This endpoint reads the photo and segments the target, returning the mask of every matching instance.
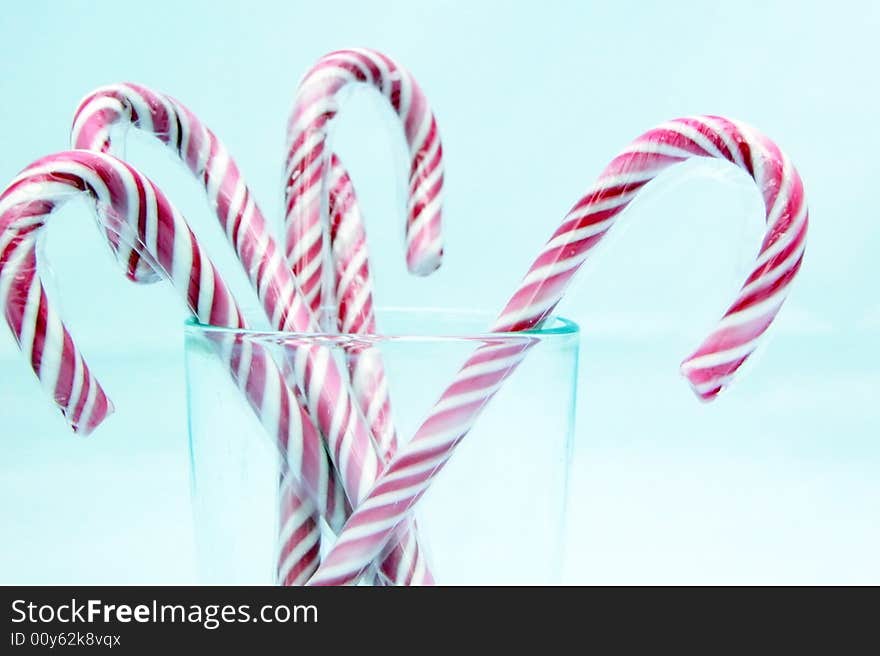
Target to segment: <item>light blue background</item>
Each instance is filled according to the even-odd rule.
[[[764,356],[723,399],[701,407],[678,377],[676,364],[725,307],[754,257],[761,235],[760,201],[743,174],[710,164],[680,167],[633,204],[624,224],[559,308],[585,328],[567,569],[570,582],[880,582],[878,561],[880,328],[877,189],[880,101],[876,73],[880,8],[869,2],[599,3],[338,2],[155,2],[144,4],[49,2],[16,3],[0,15],[0,180],[9,180],[32,159],[66,147],[70,121],[79,99],[97,85],[131,79],[170,93],[191,107],[229,145],[267,215],[279,217],[284,124],[297,80],[317,56],[343,46],[364,45],[385,50],[413,71],[432,101],[443,135],[447,169],[446,263],[432,279],[408,279],[402,260],[402,142],[389,111],[366,92],[353,97],[334,141],[352,173],[367,216],[379,304],[498,309],[566,210],[610,158],[632,138],[665,118],[713,112],[746,120],[777,140],[804,175],[812,222],[805,265]],[[117,404],[117,414],[85,442],[71,436],[49,407],[10,339],[0,340],[0,582],[188,582],[194,579],[188,496],[180,323],[184,314],[166,287],[136,288],[123,281],[83,207],[73,204],[57,214],[47,245],[58,293],[74,333]],[[157,143],[132,134],[127,155],[174,198],[226,271],[235,267],[195,182]]]

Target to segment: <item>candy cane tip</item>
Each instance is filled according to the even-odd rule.
[[[415,254],[409,253],[407,256],[407,267],[409,272],[414,275],[423,277],[431,274],[439,268],[442,262],[443,254],[443,249],[440,248],[432,252]]]
[[[707,377],[707,373],[704,368],[695,367],[691,362],[692,358],[688,358],[680,365],[680,373],[686,379],[697,399],[705,403],[713,402],[725,388],[730,379],[724,380],[720,380],[716,377]]]

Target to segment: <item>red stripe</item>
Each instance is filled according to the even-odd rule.
[[[40,295],[35,319],[35,323],[31,355],[31,365],[33,369],[37,374],[39,378],[43,377],[41,370],[42,357],[46,334],[47,326],[47,315],[48,311],[46,293],[41,283],[40,285]]]
[[[199,306],[201,271],[202,264],[201,261],[201,251],[197,248],[192,248],[192,262],[190,266],[187,290],[187,298],[188,304],[192,312],[198,316],[201,321],[206,318],[199,315]]]

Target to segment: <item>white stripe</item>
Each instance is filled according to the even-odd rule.
[[[211,312],[214,302],[214,270],[206,253],[197,245],[193,244],[198,250],[200,257],[200,274],[196,314],[203,323],[211,323]]]
[[[83,421],[87,422],[91,416],[94,409],[95,402],[97,401],[97,395],[99,387],[98,381],[93,376],[85,404],[84,405],[81,413],[78,419],[78,424]],[[69,407],[73,408],[76,406],[71,406]]]
[[[158,248],[158,221],[152,218],[158,216],[158,203],[153,185],[144,181],[144,192],[145,214],[147,218],[144,230],[144,246],[152,261],[159,267]],[[168,276],[168,271],[164,273]],[[174,225],[178,224],[175,220]]]
[[[173,221],[174,231],[172,258],[170,276],[173,284],[186,302],[188,293],[188,283],[192,271],[193,261],[193,245],[189,237],[188,231],[182,226],[182,222],[178,221],[179,217],[175,216]],[[158,226],[158,213],[150,215],[148,222],[155,222]]]

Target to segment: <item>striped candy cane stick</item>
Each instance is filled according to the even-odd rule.
[[[338,112],[338,95],[357,82],[371,86],[384,96],[399,117],[409,147],[411,162],[407,222],[407,263],[411,272],[425,276],[439,267],[442,256],[441,201],[443,180],[442,147],[435,119],[426,98],[411,74],[385,55],[372,50],[356,49],[334,52],[322,57],[300,82],[288,127],[287,187],[286,191],[288,259],[301,282],[307,300],[314,311],[333,301],[333,295],[322,292],[323,277],[327,277],[322,264],[323,227],[321,209],[325,169],[329,165],[330,250],[335,267],[335,296],[339,330],[349,333],[376,333],[365,232],[348,176],[335,155],[328,156],[327,137],[331,121]],[[352,388],[382,452],[388,456],[397,448],[385,375],[377,351],[361,349],[350,354],[349,365]]]
[[[140,259],[168,280],[201,322],[244,329],[244,319],[227,287],[183,219],[154,184],[125,163],[107,155],[80,150],[50,155],[28,166],[0,195],[0,296],[10,328],[39,379],[73,427],[92,430],[108,415],[110,405],[100,383],[94,378],[53,303],[49,299],[39,275],[36,245],[52,211],[68,200],[81,195],[90,199],[105,228],[118,235],[117,248],[138,249]],[[271,357],[260,344],[238,344],[229,336],[217,342],[234,380],[265,427],[285,453],[291,469],[299,474],[301,500],[309,515],[320,512],[333,517],[335,498],[326,492],[333,473],[319,436],[301,409]],[[308,575],[319,555],[317,541],[312,539],[310,556],[299,563],[301,579]]]
[[[331,160],[328,209],[330,221],[329,232],[334,273],[337,329],[344,334],[377,334],[377,330],[365,230],[352,183],[346,171],[334,154]],[[362,346],[352,346],[347,349],[347,363],[352,390],[355,400],[369,425],[383,458],[387,462],[397,447],[397,438],[392,419],[389,389],[379,349]]]
[[[285,264],[269,231],[263,215],[252,196],[235,162],[222,142],[187,108],[173,98],[136,84],[122,83],[99,88],[87,95],[75,112],[71,135],[73,148],[114,153],[114,129],[133,126],[153,135],[175,152],[205,189],[211,207],[259,297],[269,319],[277,322],[283,310],[278,303],[285,298],[282,286],[288,282]],[[285,585],[301,580],[301,558],[316,567],[318,561],[310,556],[316,548],[321,533],[316,528],[320,517],[304,515],[300,501],[288,488],[293,479],[285,475],[280,493],[282,508],[278,581]],[[148,282],[155,280],[158,274],[136,252],[129,249],[127,265],[131,279]],[[337,504],[338,515],[326,519],[337,530],[342,524],[344,504]],[[331,492],[340,499],[344,491],[339,487]],[[117,236],[108,234],[112,247]]]
[[[736,298],[714,330],[684,362],[681,369],[700,399],[711,400],[727,385],[775,317],[803,258],[808,219],[801,179],[789,160],[772,141],[745,125],[720,117],[707,116],[674,120],[642,135],[610,163],[593,187],[572,208],[540,254],[492,328],[496,331],[521,331],[540,324],[558,303],[568,283],[619,215],[645,185],[667,167],[694,157],[722,158],[746,171],[754,180],[764,199],[767,230],[753,269]],[[383,546],[415,502],[420,498],[493,395],[524,357],[528,347],[517,343],[482,346],[467,362],[413,438],[392,460],[367,498],[353,512],[331,553],[326,557],[311,583],[322,585],[350,583]]]
[[[172,99],[134,85],[117,85],[125,88],[123,93],[117,88],[94,94],[83,101],[74,123],[74,142],[95,148],[108,139],[115,111],[132,121],[150,121],[150,130],[176,149],[189,168],[202,180],[224,228],[259,295],[272,324],[282,332],[308,333],[317,330],[317,323],[280,251],[268,230],[263,216],[243,182],[237,168],[221,142],[187,109]],[[382,467],[368,428],[352,401],[339,370],[325,348],[296,346],[292,351],[297,358],[293,373],[304,403],[326,442],[347,497],[353,504],[364,496]],[[383,568],[387,576],[397,576],[399,565],[393,561]],[[137,262],[137,254],[131,253],[132,272],[150,268]],[[416,570],[412,582],[419,582],[419,575],[429,581],[423,566]],[[298,534],[295,527],[284,526],[282,532],[295,538]],[[421,555],[415,559],[423,564]]]

